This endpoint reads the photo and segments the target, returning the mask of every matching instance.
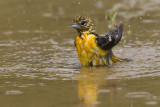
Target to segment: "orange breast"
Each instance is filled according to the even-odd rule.
[[[92,34],[87,35],[89,34],[87,33],[83,33],[80,38],[79,34],[76,39],[76,46],[79,59],[81,63],[81,64],[86,66],[90,64],[91,62],[94,66],[99,65],[106,65],[106,62],[104,57],[107,53],[109,51],[104,50],[97,46],[96,41],[95,42],[96,36]]]

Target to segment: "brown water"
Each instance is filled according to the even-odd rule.
[[[160,105],[160,7],[160,0],[117,0],[113,1],[107,0],[94,0],[92,1],[86,0],[19,0],[1,0],[0,3],[0,107],[159,107]],[[72,19],[77,15],[86,15],[92,18],[96,25],[96,30],[98,34],[105,34],[107,31],[107,21],[104,19],[111,10],[113,6],[118,13],[117,21],[124,23],[124,33],[122,41],[127,40],[127,44],[116,46],[113,51],[118,56],[124,58],[130,58],[134,60],[128,63],[120,63],[107,67],[81,67],[77,55],[76,50],[73,44],[76,34],[76,30],[66,27],[72,23]]]

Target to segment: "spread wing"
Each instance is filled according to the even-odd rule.
[[[113,47],[121,40],[123,30],[123,26],[121,23],[118,27],[117,25],[117,28],[113,30],[110,30],[108,34],[104,36],[97,36],[96,41],[98,46],[99,46],[103,49],[107,50],[112,48]]]

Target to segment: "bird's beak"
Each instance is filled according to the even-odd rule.
[[[76,28],[80,28],[80,26],[74,23],[75,24],[73,24],[68,27]]]

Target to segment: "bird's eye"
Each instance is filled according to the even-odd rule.
[[[84,26],[87,24],[85,23],[87,22],[83,21],[82,20],[81,25],[85,25]]]

